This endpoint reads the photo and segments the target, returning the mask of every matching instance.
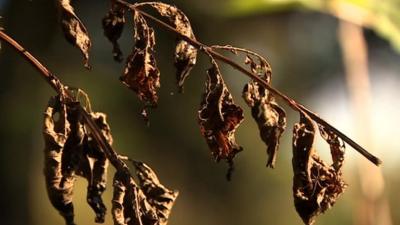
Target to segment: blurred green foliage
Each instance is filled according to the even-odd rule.
[[[225,11],[228,15],[240,16],[250,15],[256,13],[269,13],[281,11],[298,9],[311,10],[332,15],[337,17],[374,30],[380,35],[389,41],[396,50],[400,52],[400,0],[245,0],[230,0]]]

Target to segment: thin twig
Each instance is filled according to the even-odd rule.
[[[311,117],[314,121],[323,126],[333,131],[339,137],[348,144],[374,164],[378,166],[383,162],[380,159],[370,153],[365,149],[350,138],[331,125],[315,113],[308,109],[304,106],[293,99],[287,96],[278,90],[272,87],[263,79],[257,76],[250,71],[243,67],[239,64],[230,59],[223,55],[215,51],[210,47],[196,40],[181,33],[176,29],[170,25],[151,15],[139,9],[138,5],[132,4],[122,0],[115,0],[116,2],[130,10],[133,10],[137,12],[156,23],[167,30],[176,34],[180,38],[186,41],[193,46],[198,49],[204,52],[207,52],[217,59],[227,64],[246,75],[253,80],[257,82],[270,91],[274,95],[279,97],[289,105],[293,110],[304,113]]]
[[[26,50],[17,42],[9,36],[0,30],[0,39],[3,40],[12,47],[28,61],[32,65],[36,68],[45,80],[59,95],[63,96],[66,100],[73,101],[73,98],[69,92],[65,90],[65,86],[57,76],[53,74],[31,54]],[[115,151],[107,141],[102,133],[100,128],[98,127],[93,119],[87,111],[80,105],[79,105],[81,113],[83,116],[83,121],[93,135],[93,136],[96,141],[101,147],[113,166],[118,170],[130,175],[129,169],[125,163],[120,159]]]
[[[22,56],[41,73],[46,82],[55,90],[58,94],[63,95],[64,90],[64,86],[58,78],[54,75],[44,66],[32,55],[22,47],[22,46],[9,36],[0,29],[0,39],[4,40],[7,43],[11,46]]]

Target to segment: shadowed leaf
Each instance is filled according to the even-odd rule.
[[[145,164],[140,162],[134,162],[139,181],[139,187],[130,175],[122,172],[117,172],[114,177],[114,193],[112,202],[113,206],[112,212],[114,220],[114,224],[119,225],[166,225],[171,209],[178,194],[178,192],[169,190],[161,184],[153,170]]]
[[[61,23],[62,29],[67,40],[72,44],[79,48],[83,55],[84,59],[84,64],[86,68],[90,68],[89,62],[89,50],[91,46],[91,42],[86,28],[80,20],[76,15],[72,6],[71,5],[70,0],[57,0],[58,4],[61,14]]]
[[[70,131],[69,127],[69,123],[67,119],[67,113],[66,106],[60,102],[59,98],[54,97],[49,100],[48,106],[44,114],[43,134],[45,143],[44,156],[45,154],[44,167],[44,173],[46,182],[47,192],[51,203],[60,213],[64,218],[67,225],[73,225],[74,215],[72,202],[73,180],[71,177],[65,178],[62,172],[62,163],[63,149]],[[54,118],[57,114],[58,119]]]
[[[160,225],[166,225],[168,220],[169,215],[176,199],[178,196],[178,192],[173,190],[168,189],[160,183],[154,171],[147,165],[141,162],[133,162],[136,169],[136,173],[138,177],[141,189],[145,194],[150,205],[154,207],[159,218]]]
[[[50,100],[49,105],[45,112],[45,116],[43,132],[45,140],[45,173],[47,189],[50,200],[53,205],[61,214],[65,218],[66,224],[70,225],[74,224],[74,217],[72,199],[74,183],[77,175],[87,178],[88,184],[87,201],[94,211],[96,215],[95,221],[99,223],[103,223],[106,212],[106,208],[102,200],[101,196],[105,189],[106,185],[106,177],[108,162],[100,147],[84,126],[82,122],[79,107],[79,102],[73,102],[66,104],[62,103],[59,97],[55,97]],[[113,144],[110,129],[107,123],[105,114],[99,113],[91,113],[91,115],[102,132],[109,144]],[[57,113],[59,117],[57,121],[55,117]]]
[[[177,79],[177,84],[181,93],[183,89],[184,82],[193,67],[196,63],[197,55],[197,49],[185,41],[183,40],[178,40],[174,55],[175,62],[175,66],[177,69],[176,77]],[[161,15],[168,18],[174,25],[178,32],[193,39],[195,39],[191,25],[189,20],[185,14],[179,9],[174,6],[163,3],[157,2],[146,2],[144,3],[139,3],[138,5],[142,4],[149,5],[156,9]]]
[[[155,42],[154,33],[153,29],[148,26],[144,18],[138,12],[133,12],[135,31],[134,35],[135,45],[131,54],[128,58],[127,61],[123,76],[121,78],[122,82],[136,93],[141,101],[145,104],[145,107],[156,107],[158,99],[157,90],[160,86],[159,78],[159,71],[156,65],[155,59],[153,55]]]
[[[267,146],[268,159],[267,160],[267,166],[274,168],[278,150],[279,146],[279,140],[286,127],[286,114],[284,110],[276,103],[274,97],[263,87],[256,82],[251,81],[245,85],[242,95],[245,101],[251,108],[252,116],[257,123],[260,132],[260,136],[263,141]]]
[[[233,164],[233,160],[236,154],[243,149],[236,142],[234,134],[237,128],[243,120],[243,110],[238,106],[234,104],[232,97],[223,80],[220,72],[218,66],[215,61],[211,58],[212,67],[207,72],[208,75],[206,83],[206,90],[203,96],[199,112],[199,122],[201,133],[204,137],[212,153],[212,155],[216,161],[220,161],[222,159],[226,160],[231,165],[227,176],[229,180]]]
[[[115,61],[121,62],[123,59],[123,54],[118,43],[118,39],[120,38],[123,31],[124,26],[125,22],[125,9],[121,7],[113,2],[112,3],[111,8],[105,16],[102,21],[103,31],[104,29],[104,34],[113,45],[113,56]]]

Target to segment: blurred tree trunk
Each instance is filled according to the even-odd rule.
[[[350,103],[352,107],[354,125],[358,134],[358,138],[372,153],[378,153],[377,148],[372,141],[371,132],[372,100],[368,70],[368,48],[363,33],[362,27],[345,21],[341,21],[338,28],[339,42],[341,45],[349,96],[350,94]],[[392,225],[390,213],[390,208],[386,196],[384,196],[384,180],[380,168],[374,167],[367,161],[363,159],[358,162],[358,174],[361,190],[355,213],[354,224],[359,225]]]

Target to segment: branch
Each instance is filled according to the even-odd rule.
[[[174,33],[180,38],[186,41],[193,46],[203,52],[207,52],[215,58],[229,65],[235,69],[241,72],[267,89],[274,95],[279,97],[282,100],[295,111],[306,114],[316,122],[321,125],[331,130],[339,137],[345,142],[354,148],[358,152],[370,161],[378,166],[383,162],[380,159],[370,153],[365,149],[343,133],[338,130],[316,114],[301,104],[297,102],[293,99],[287,96],[278,90],[269,85],[266,81],[259,77],[253,74],[253,73],[234,61],[219,53],[215,51],[211,47],[200,42],[181,33],[176,29],[170,25],[151,15],[139,9],[139,5],[131,4],[123,0],[114,0],[118,3],[129,10],[138,12],[143,16],[151,20],[170,32]]]
[[[66,101],[73,101],[73,96],[65,89],[65,85],[61,82],[59,78],[53,74],[31,54],[26,50],[22,46],[9,36],[0,29],[0,40],[4,40],[4,41],[18,52],[27,61],[36,68],[48,84],[61,96],[63,96]],[[127,166],[118,156],[116,152],[107,141],[102,133],[100,128],[96,124],[90,114],[79,104],[79,109],[81,112],[83,117],[83,121],[87,126],[90,131],[93,135],[96,141],[101,147],[113,166],[119,171],[123,172],[130,176],[129,168]]]

